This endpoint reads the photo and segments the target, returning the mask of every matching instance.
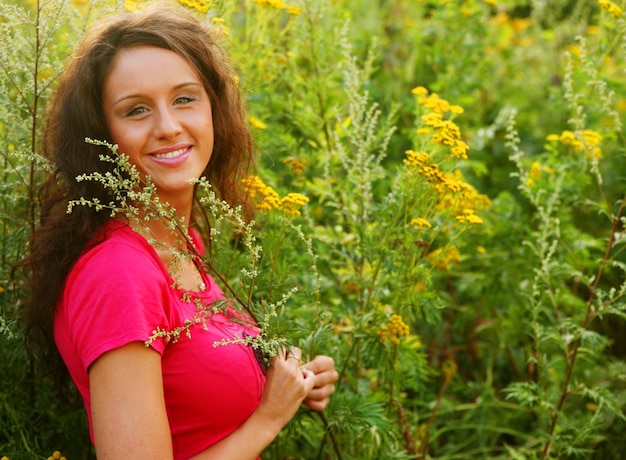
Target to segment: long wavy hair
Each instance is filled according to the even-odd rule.
[[[21,265],[28,275],[30,295],[22,307],[22,317],[31,351],[47,365],[61,383],[67,382],[67,372],[54,345],[53,324],[55,310],[71,268],[87,245],[110,217],[107,212],[98,212],[88,206],[79,206],[67,213],[68,202],[82,197],[107,203],[115,199],[111,192],[95,181],[75,181],[76,176],[84,173],[112,171],[114,165],[99,160],[104,147],[86,143],[85,138],[112,141],[102,108],[103,86],[114,58],[120,50],[135,46],[153,46],[173,51],[189,61],[198,72],[211,102],[214,132],[214,150],[203,175],[209,180],[219,197],[234,205],[245,205],[245,196],[241,187],[241,180],[254,165],[252,141],[245,119],[245,111],[228,58],[219,45],[214,31],[180,8],[159,5],[134,13],[124,13],[96,23],[86,34],[61,76],[56,94],[49,108],[42,141],[43,155],[53,164],[53,170],[41,189],[41,214],[40,225],[31,237],[29,254]],[[192,221],[199,219],[197,206],[192,214]]]

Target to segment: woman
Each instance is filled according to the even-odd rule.
[[[31,273],[32,295],[25,310],[28,330],[44,351],[54,350],[51,336],[84,401],[98,458],[250,459],[258,457],[303,403],[318,411],[325,409],[337,378],[332,358],[320,356],[302,365],[299,349],[284,350],[271,359],[266,375],[252,348],[242,345],[212,346],[218,340],[259,333],[253,324],[232,320],[231,314],[216,313],[178,340],[147,340],[156,331],[173,330],[196,315],[198,302],[207,307],[225,298],[216,283],[190,257],[176,258],[175,253],[187,250],[162,220],[152,219],[147,227],[80,205],[67,214],[68,201],[82,198],[108,203],[117,198],[97,181],[75,181],[80,174],[111,171],[114,166],[99,159],[104,147],[84,142],[86,137],[114,142],[143,177],[150,176],[160,202],[167,202],[184,221],[193,224],[199,212],[193,209],[195,189],[188,179],[206,177],[222,198],[234,206],[246,204],[239,183],[253,165],[252,147],[238,93],[226,58],[216,44],[211,32],[184,11],[159,7],[113,18],[92,28],[63,73],[44,134],[43,152],[56,168],[45,186],[41,227],[33,237],[27,265]],[[190,225],[192,251],[202,253],[203,243]]]

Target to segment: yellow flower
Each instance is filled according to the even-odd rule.
[[[293,15],[300,15],[302,12],[301,8],[291,5],[287,7],[287,10],[288,14]]]
[[[450,264],[460,264],[460,254],[458,249],[454,246],[450,246],[444,250],[440,248],[432,252],[427,256],[430,261],[432,265],[441,270],[445,271],[449,271]]]
[[[581,51],[580,46],[573,44],[568,46],[567,45],[566,49],[570,54],[577,55],[577,56],[581,55]]]
[[[412,89],[412,91],[413,94],[423,97],[427,95],[428,94],[428,90],[424,87],[422,86],[418,86]]]
[[[563,145],[569,146],[573,145],[576,141],[575,136],[573,132],[568,130],[564,130],[561,134],[559,139]]]
[[[431,223],[427,220],[422,218],[415,218],[410,221],[411,225],[419,227],[421,229],[426,228],[424,227],[432,228],[432,227]]]
[[[124,5],[125,9],[131,12],[134,12],[141,9],[145,7],[145,1],[143,0],[125,0]]]
[[[550,142],[557,142],[560,140],[560,136],[557,134],[549,134],[546,139]]]
[[[301,194],[297,193],[290,193],[283,198],[280,203],[283,211],[287,216],[298,216],[302,213],[297,209],[308,203],[309,199],[305,196]]]
[[[469,149],[469,145],[463,141],[459,140],[455,140],[453,145],[450,151],[452,155],[456,158],[463,159],[467,159],[468,157],[467,153]]]
[[[408,157],[402,161],[408,166],[419,167],[427,163],[429,158],[429,154],[425,152],[416,152],[412,150],[408,150],[404,152]]]
[[[383,340],[388,338],[393,344],[399,345],[402,337],[408,336],[410,331],[409,326],[405,323],[400,315],[393,314],[390,319],[387,325],[381,327],[378,332],[379,337]]]
[[[254,117],[251,117],[249,120],[252,125],[253,126],[258,129],[262,129],[263,130],[267,128],[267,125],[260,120]]]
[[[434,112],[440,113],[442,114],[450,112],[450,105],[448,101],[439,97],[436,93],[433,93],[426,98],[420,99],[419,103],[425,106],[425,107],[430,109]]]
[[[592,130],[585,130],[575,133],[565,129],[558,138],[558,139],[563,145],[571,147],[577,152],[586,152],[588,157],[591,159],[599,159],[601,156],[601,150],[599,145],[603,138],[601,134]],[[554,140],[554,135],[550,135],[548,140]]]
[[[588,26],[587,27],[587,34],[590,35],[598,35],[600,31],[600,29],[598,26],[594,25],[590,25]]]
[[[450,112],[454,114],[460,114],[464,113],[464,108],[458,105],[451,105],[450,108]]]
[[[615,18],[617,19],[622,17],[623,13],[622,9],[617,5],[616,4],[609,0],[598,0],[598,4],[605,10]]]
[[[529,174],[532,178],[539,178],[541,175],[541,166],[539,162],[538,161],[534,161],[531,166]]]
[[[436,112],[432,112],[422,116],[421,119],[426,125],[434,128],[438,128],[440,127],[442,122],[443,122],[443,118],[442,113]]]
[[[478,224],[482,224],[483,220],[478,216],[474,213],[476,212],[472,209],[463,209],[461,214],[456,216],[457,221],[461,223]]]
[[[273,7],[279,9],[285,9],[288,7],[282,1],[278,0],[254,0],[254,4],[255,3],[262,6],[268,6]]]
[[[306,164],[307,166],[306,160],[301,160],[294,158],[287,158],[282,162],[287,165],[291,168],[291,171],[296,175],[301,175],[304,171],[306,168]]]
[[[178,0],[179,4],[196,10],[202,13],[206,13],[211,5],[211,0]]]
[[[290,193],[283,198],[271,187],[266,185],[258,176],[250,176],[242,180],[244,186],[244,190],[252,200],[261,198],[255,208],[262,210],[281,210],[286,216],[298,216],[301,214],[299,209],[310,201],[307,197],[298,193]]]

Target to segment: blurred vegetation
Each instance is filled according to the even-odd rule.
[[[625,204],[626,22],[623,0],[290,0],[179,0],[219,30],[237,68],[237,80],[246,97],[259,157],[259,205],[265,193],[306,195],[308,202],[292,215],[279,206],[260,206],[257,229],[264,250],[258,278],[252,283],[257,298],[275,302],[298,287],[280,311],[281,331],[308,352],[332,355],[342,375],[331,404],[322,417],[303,410],[264,454],[263,458],[395,459],[410,458],[621,458],[626,448],[626,306]],[[45,165],[37,158],[39,129],[57,77],[87,23],[111,10],[140,8],[143,2],[0,0],[0,217],[0,453],[12,460],[42,458],[59,449],[70,460],[93,458],[81,402],[63,404],[38,365],[27,356],[17,313],[24,292],[22,275],[11,271],[24,252],[28,235],[37,224],[37,190]],[[225,239],[213,262],[237,288],[239,264],[248,263]]]

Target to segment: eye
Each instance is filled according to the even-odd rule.
[[[176,97],[173,104],[178,105],[184,105],[188,104],[197,100],[197,97],[189,95],[183,95]]]
[[[138,105],[140,106],[135,106],[126,111],[125,114],[126,117],[136,117],[140,116],[144,114],[149,110],[144,106]]]

